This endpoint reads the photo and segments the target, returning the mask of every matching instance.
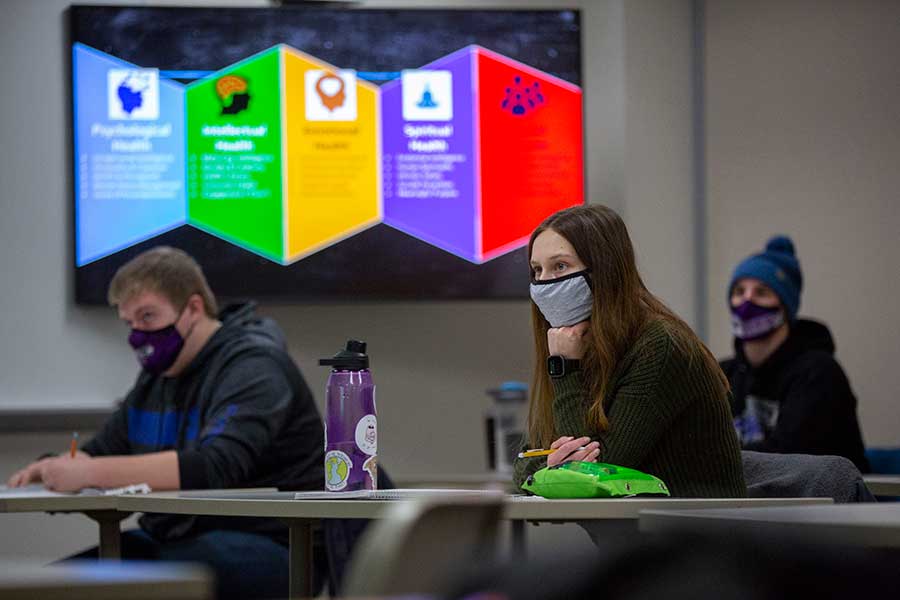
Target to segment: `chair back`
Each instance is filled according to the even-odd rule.
[[[748,451],[741,451],[742,464],[749,497],[831,497],[835,503],[868,502],[877,501],[865,485],[861,473],[850,460],[840,456],[767,453]]]
[[[368,527],[353,554],[341,593],[345,596],[378,596],[408,594],[436,594],[445,589],[461,567],[485,555],[492,556],[496,545],[498,527],[503,505],[503,494],[481,494],[472,496],[444,499],[420,499],[397,502],[388,516]]]

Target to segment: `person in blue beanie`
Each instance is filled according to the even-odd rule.
[[[803,283],[802,271],[791,238],[784,236],[775,236],[769,240],[764,251],[750,256],[736,266],[727,287],[734,339],[735,356],[720,363],[732,387],[731,401],[735,427],[744,450],[843,456],[854,462],[861,472],[869,471],[856,412],[857,402],[845,373],[834,357],[835,345],[828,327],[819,321],[797,318]]]

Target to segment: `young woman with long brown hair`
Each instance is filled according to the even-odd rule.
[[[527,446],[556,449],[549,457],[517,460],[514,478],[518,486],[537,469],[571,460],[599,461],[638,469],[662,478],[676,497],[740,497],[746,495],[740,453],[728,403],[728,384],[717,361],[690,328],[646,288],[637,270],[633,248],[626,227],[617,213],[606,207],[595,205],[569,208],[548,217],[531,235],[529,246],[532,280],[531,291],[536,360],[529,413]]]

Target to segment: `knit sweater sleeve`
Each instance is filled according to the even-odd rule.
[[[670,334],[662,327],[654,327],[640,342],[640,347],[635,349],[625,367],[613,383],[613,389],[605,404],[609,426],[604,433],[588,422],[588,413],[591,402],[582,372],[574,372],[553,381],[554,398],[552,408],[555,429],[558,436],[587,436],[601,442],[599,461],[638,469],[671,426],[673,422],[689,404],[692,398],[689,359],[674,349]],[[521,459],[516,462],[514,480],[518,486],[532,473],[546,465],[546,458]]]
[[[690,371],[689,360],[674,348],[671,338],[666,332],[648,339],[646,347],[638,354],[628,370],[623,376],[608,406],[607,413],[610,425],[607,431],[600,436],[603,448],[600,460],[613,464],[635,468],[643,464],[676,419],[688,405],[693,397],[687,375]]]
[[[588,400],[586,390],[581,372],[576,371],[568,374],[562,378],[553,380],[554,395],[553,410],[555,429],[560,437],[567,435],[577,436],[586,435],[593,435],[586,428]],[[514,466],[513,480],[517,488],[532,474],[547,465],[546,457],[516,459]],[[527,440],[522,446],[522,450],[529,448]]]
[[[617,380],[605,406],[609,423],[608,429],[602,433],[588,422],[587,414],[591,402],[587,395],[587,389],[581,372],[553,381],[555,395],[553,409],[556,430],[559,435],[588,436],[601,442],[600,461],[630,467],[639,467],[689,402],[692,395],[679,384],[688,370],[684,357],[674,349],[670,335],[662,328],[655,328],[642,342],[642,347],[637,349],[630,363]]]

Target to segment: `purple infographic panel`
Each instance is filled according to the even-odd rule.
[[[399,79],[382,86],[382,122],[384,223],[472,262],[480,262],[480,223],[476,175],[478,168],[473,109],[475,96],[473,79],[474,53],[471,48],[465,48],[418,69],[404,71]]]

